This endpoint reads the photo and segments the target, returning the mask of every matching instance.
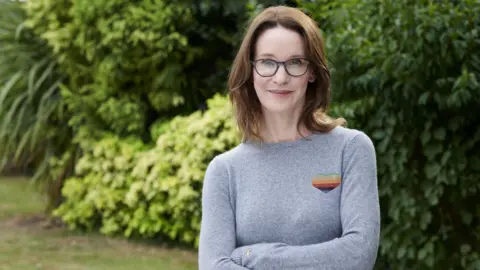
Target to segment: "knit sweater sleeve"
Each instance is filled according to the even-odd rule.
[[[378,194],[375,150],[372,142],[368,136],[363,133],[359,133],[345,147],[342,160],[342,183],[340,211],[342,228],[343,232],[341,236],[327,242],[301,246],[291,246],[281,243],[260,243],[249,246],[240,247],[234,250],[232,257],[241,257],[241,265],[251,269],[297,269],[324,270],[331,269],[362,270],[373,269],[376,259],[379,244],[380,222],[380,210]]]
[[[231,255],[236,246],[235,224],[233,207],[231,202],[229,188],[229,178],[227,170],[223,163],[218,158],[214,158],[210,163],[205,173],[202,194],[202,217],[199,241],[199,270],[214,270],[218,269],[225,270],[240,270],[249,269],[239,265],[239,258],[232,258]]]

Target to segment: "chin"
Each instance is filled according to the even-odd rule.
[[[302,102],[300,102],[296,96],[292,96],[283,98],[272,97],[268,96],[261,96],[260,99],[260,103],[262,104],[263,110],[269,113],[280,113],[278,114],[292,113],[300,107],[302,107]]]
[[[267,104],[263,105],[263,107],[264,110],[270,113],[281,113],[292,112],[294,108],[293,108],[290,106],[286,106],[282,104]]]

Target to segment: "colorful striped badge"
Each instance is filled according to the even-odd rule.
[[[312,185],[316,188],[326,193],[332,190],[338,186],[339,186],[341,182],[341,178],[339,174],[332,173],[334,174],[319,174],[312,179]]]

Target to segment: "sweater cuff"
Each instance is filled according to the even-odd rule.
[[[256,264],[262,262],[261,258],[266,254],[273,249],[280,247],[287,246],[282,243],[259,243],[251,245],[239,247],[234,250],[231,255],[231,259],[237,264],[243,267],[254,268]]]
[[[231,257],[230,255],[232,261],[236,264],[240,266],[244,266],[242,265],[243,259],[242,261],[243,253],[245,247],[238,247],[232,252]]]

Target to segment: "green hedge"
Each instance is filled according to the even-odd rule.
[[[382,216],[382,236],[378,264],[379,270],[387,266],[396,269],[480,269],[480,208],[478,202],[480,190],[480,112],[478,108],[480,100],[480,3],[476,1],[366,1],[358,0],[335,6],[327,13],[307,1],[303,7],[319,19],[328,18],[332,19],[326,30],[329,57],[333,65],[332,76],[335,99],[343,102],[370,96],[373,100],[374,108],[355,115],[353,127],[362,129],[373,138],[377,150]]]
[[[63,190],[65,201],[54,213],[60,217],[73,229],[98,229],[103,233],[109,235],[122,234],[127,237],[164,237],[196,245],[198,241],[198,236],[201,214],[201,190],[205,168],[214,156],[231,148],[239,142],[232,118],[231,110],[226,98],[220,96],[216,96],[208,101],[209,109],[203,113],[199,111],[185,117],[176,117],[163,129],[163,133],[159,136],[155,147],[150,148],[136,139],[121,139],[112,135],[97,142],[85,143],[82,147],[84,154],[76,166],[76,177],[68,179]]]

